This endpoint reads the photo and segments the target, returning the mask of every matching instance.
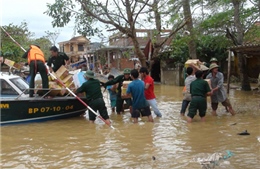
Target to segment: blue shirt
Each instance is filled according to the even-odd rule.
[[[108,85],[106,89],[109,91],[110,96],[110,100],[116,100],[117,96],[117,93],[116,92],[111,90],[111,89],[113,85],[109,85],[109,87]]]
[[[144,82],[138,79],[133,81],[128,85],[127,92],[127,94],[131,93],[133,100],[133,105],[132,105],[134,109],[138,109],[143,108],[148,106],[147,102],[145,98],[144,92],[145,86]]]

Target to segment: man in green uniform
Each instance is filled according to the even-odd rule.
[[[204,121],[206,113],[207,105],[206,97],[211,95],[211,91],[208,83],[201,77],[203,77],[203,73],[201,70],[197,70],[195,74],[197,79],[190,84],[190,91],[192,98],[190,105],[189,110],[187,117],[187,122],[191,123],[194,116],[196,115],[197,111],[198,109],[199,111],[199,116],[201,117],[201,121]]]
[[[105,105],[105,101],[104,103],[102,92],[101,93],[100,81],[96,79],[94,79],[94,73],[91,71],[86,71],[85,75],[83,76],[88,80],[81,85],[76,91],[76,95],[78,93],[86,92],[85,93],[87,99],[87,103],[96,113],[97,109],[102,118],[108,123],[105,124],[110,124],[110,122],[106,106]],[[89,120],[92,122],[94,122],[96,118],[96,116],[93,112],[89,110]]]
[[[123,75],[120,75],[115,78],[115,79],[109,81],[104,84],[104,87],[118,83],[117,92],[116,106],[116,110],[117,114],[121,114],[122,111],[123,113],[123,104],[125,100],[126,102],[129,107],[131,113],[132,105],[132,100],[131,98],[123,99],[122,100],[121,93],[122,91],[121,90],[122,84],[123,86],[123,81],[132,81],[132,78],[131,80],[130,75],[131,69],[127,68],[123,70],[125,71],[124,72]]]
[[[58,48],[55,46],[53,46],[50,48],[51,56],[48,60],[47,64],[49,68],[50,72],[55,72],[63,65],[67,66],[69,62],[69,58],[65,53],[61,52],[58,52]],[[53,64],[53,68],[52,66]]]

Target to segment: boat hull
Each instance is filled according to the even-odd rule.
[[[43,121],[57,119],[65,118],[74,117],[80,116],[82,114],[86,111],[86,107],[79,101],[75,98],[64,98],[50,99],[46,99],[26,98],[28,99],[18,100],[12,100],[4,99],[6,100],[1,100],[1,125],[30,122]],[[82,98],[83,101],[85,101],[85,98]]]

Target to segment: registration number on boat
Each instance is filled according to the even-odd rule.
[[[73,109],[73,105],[68,105],[66,106],[56,106],[48,107],[32,108],[28,108],[28,114],[38,113],[53,112],[57,112],[65,110],[68,111],[66,110],[71,110]]]

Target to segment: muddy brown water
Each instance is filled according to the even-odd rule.
[[[111,129],[103,124],[101,120],[97,120],[95,125],[88,123],[87,119],[82,117],[38,123],[24,124],[1,127],[1,168],[29,169],[60,168],[66,169],[101,168],[141,168],[139,169],[160,168],[198,169],[202,167],[197,161],[198,158],[202,158],[217,152],[225,154],[226,150],[230,150],[234,155],[225,161],[221,161],[216,168],[237,169],[251,169],[260,168],[260,143],[257,138],[260,137],[260,95],[255,94],[232,89],[229,95],[232,104],[237,113],[234,117],[226,113],[224,107],[220,105],[218,110],[219,116],[215,117],[211,116],[210,111],[210,99],[208,99],[208,109],[205,123],[200,122],[197,115],[192,124],[187,124],[183,117],[179,115],[182,97],[182,87],[161,85],[156,85],[155,90],[159,107],[163,115],[160,119],[156,118],[154,123],[146,122],[147,118],[142,118],[138,124],[131,124],[129,111],[122,115],[111,114],[110,117],[116,130]],[[241,136],[236,134],[245,130],[251,134],[248,136]],[[108,101],[106,94],[104,99]]]

